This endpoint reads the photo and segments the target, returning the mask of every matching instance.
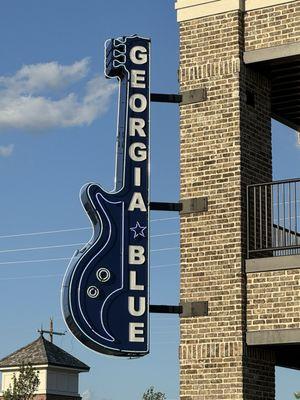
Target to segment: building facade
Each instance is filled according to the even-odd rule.
[[[271,118],[277,119],[300,132],[300,0],[177,0],[176,7],[180,31],[180,57],[179,80],[182,93],[205,91],[207,96],[201,101],[180,106],[181,162],[181,200],[207,196],[208,211],[181,215],[181,302],[208,302],[208,316],[181,317],[180,368],[181,399],[213,400],[217,399],[255,400],[259,399],[270,400],[275,398],[275,365],[300,368],[300,289],[297,283],[300,277],[299,235],[298,231],[300,211],[298,201],[299,180],[272,182],[272,157]]]
[[[2,382],[0,394],[0,399],[2,399],[1,395],[10,387],[14,375],[18,376],[21,365],[32,365],[38,373],[40,383],[33,400],[80,400],[79,387],[79,373],[89,371],[90,368],[85,364],[60,348],[47,340],[41,335],[37,340],[4,358],[0,362],[0,370],[2,373]]]

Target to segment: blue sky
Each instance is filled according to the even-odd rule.
[[[117,93],[114,82],[103,80],[103,47],[105,39],[116,36],[135,33],[152,38],[152,92],[174,93],[178,91],[177,75],[178,61],[178,31],[173,0],[143,2],[135,0],[110,2],[69,0],[37,1],[3,0],[1,4],[0,29],[1,44],[0,81],[0,125],[0,177],[2,185],[0,216],[0,243],[1,357],[34,340],[41,325],[48,326],[50,316],[54,317],[55,329],[65,330],[59,303],[60,284],[69,258],[80,243],[86,242],[90,236],[89,223],[80,205],[78,194],[82,184],[95,180],[108,189],[113,188]],[[168,399],[178,399],[179,384],[178,371],[178,316],[153,315],[151,327],[151,354],[143,359],[127,361],[99,356],[79,344],[69,333],[55,342],[91,366],[91,373],[81,375],[81,393],[86,392],[90,399],[138,399],[147,387],[152,385],[167,394]],[[152,104],[151,171],[151,196],[153,201],[177,201],[179,197],[179,160],[178,107],[174,105],[162,105]],[[177,216],[172,213],[153,213],[151,217],[152,253],[151,295],[153,303],[177,304],[179,300],[179,229]],[[275,122],[274,127],[274,178],[296,177],[300,159],[295,133]],[[300,389],[299,373],[278,369],[277,400],[292,398],[293,391]],[[14,251],[22,248],[35,248],[27,251]],[[55,233],[42,233],[59,230]]]

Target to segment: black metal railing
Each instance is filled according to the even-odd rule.
[[[300,254],[300,233],[298,229],[300,228],[300,179],[293,179],[289,180],[285,180],[247,186],[247,240],[248,258],[253,257],[259,257]]]

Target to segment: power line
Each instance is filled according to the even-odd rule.
[[[153,269],[165,267],[168,267],[179,266],[178,262],[177,264],[164,264],[151,266],[150,268]]]
[[[165,218],[153,219],[149,221],[151,222],[157,222],[164,221],[173,220],[177,220],[179,219],[178,215],[177,217],[171,217]]]
[[[56,258],[31,260],[12,261],[4,262],[0,262],[0,265],[5,265],[18,264],[33,263],[37,263],[55,261],[69,261],[72,259],[69,257],[67,258]]]
[[[39,246],[35,247],[23,248],[18,248],[12,249],[0,250],[0,253],[21,252],[22,251],[30,251],[41,250],[59,248],[63,248],[70,247],[83,246],[87,244],[86,242],[83,242],[79,243],[67,244],[57,245]],[[179,249],[179,247],[176,247],[172,248],[154,249],[150,252],[165,251]],[[169,235],[173,235],[175,233],[172,233],[168,234],[164,234],[165,236]]]
[[[12,277],[8,277],[0,278],[0,281],[19,280],[28,279],[38,279],[51,278],[58,277],[60,278],[64,276],[63,274],[49,274],[47,275],[32,275],[24,276]],[[160,269],[173,266],[179,266],[179,264],[160,264],[162,265],[158,265],[150,266],[150,269]],[[71,259],[66,259],[69,260]]]
[[[168,236],[172,236],[176,235],[177,236],[181,233],[179,232],[173,232],[171,233],[160,234],[152,235],[151,234],[150,238],[161,237]]]
[[[42,235],[58,233],[71,232],[86,230],[90,230],[93,228],[89,227],[82,227],[80,228],[75,228],[63,229],[55,230],[41,231],[26,233],[15,234],[5,235],[0,235],[0,239],[11,238],[27,236]],[[158,222],[172,220],[177,220],[180,218],[178,217],[167,217],[169,218],[165,218],[151,219],[150,222]]]
[[[61,261],[70,261],[71,259],[71,257],[63,257],[61,258],[54,258],[42,259],[26,260],[14,261],[0,262],[0,265],[10,265],[17,264],[36,263],[49,262],[54,261],[52,262]],[[179,249],[179,247],[175,248],[157,249],[154,251],[163,251]]]
[[[27,279],[41,279],[46,278],[61,277],[64,275],[60,274],[52,274],[50,275],[30,275],[26,276],[10,277],[0,278],[0,281],[20,280]]]
[[[1,234],[0,239],[9,238],[19,237],[28,236],[41,235],[58,233],[69,232],[86,230],[90,230],[93,228],[87,227],[83,227],[81,228],[76,228],[64,229],[54,230],[44,231],[25,233],[16,234],[6,235],[2,235]]]
[[[45,246],[41,246],[28,248],[18,248],[14,249],[0,250],[0,253],[19,252],[22,251],[46,250],[44,249],[62,248],[69,247],[81,246],[87,243],[74,243],[72,244],[54,245]]]
[[[167,251],[177,250],[181,248],[177,246],[177,247],[162,248],[158,249],[151,249],[150,252],[154,252]]]

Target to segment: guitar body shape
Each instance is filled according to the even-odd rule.
[[[93,237],[82,249],[75,252],[66,272],[62,288],[62,309],[66,323],[71,331],[80,342],[95,351],[109,355],[132,357],[143,356],[149,352],[149,334],[148,330],[149,308],[149,129],[149,62],[150,40],[135,36],[110,40],[106,42],[106,76],[110,78],[117,77],[119,81],[120,92],[119,101],[119,123],[117,137],[116,186],[114,192],[108,192],[95,183],[86,184],[81,191],[81,201],[93,227]]]

